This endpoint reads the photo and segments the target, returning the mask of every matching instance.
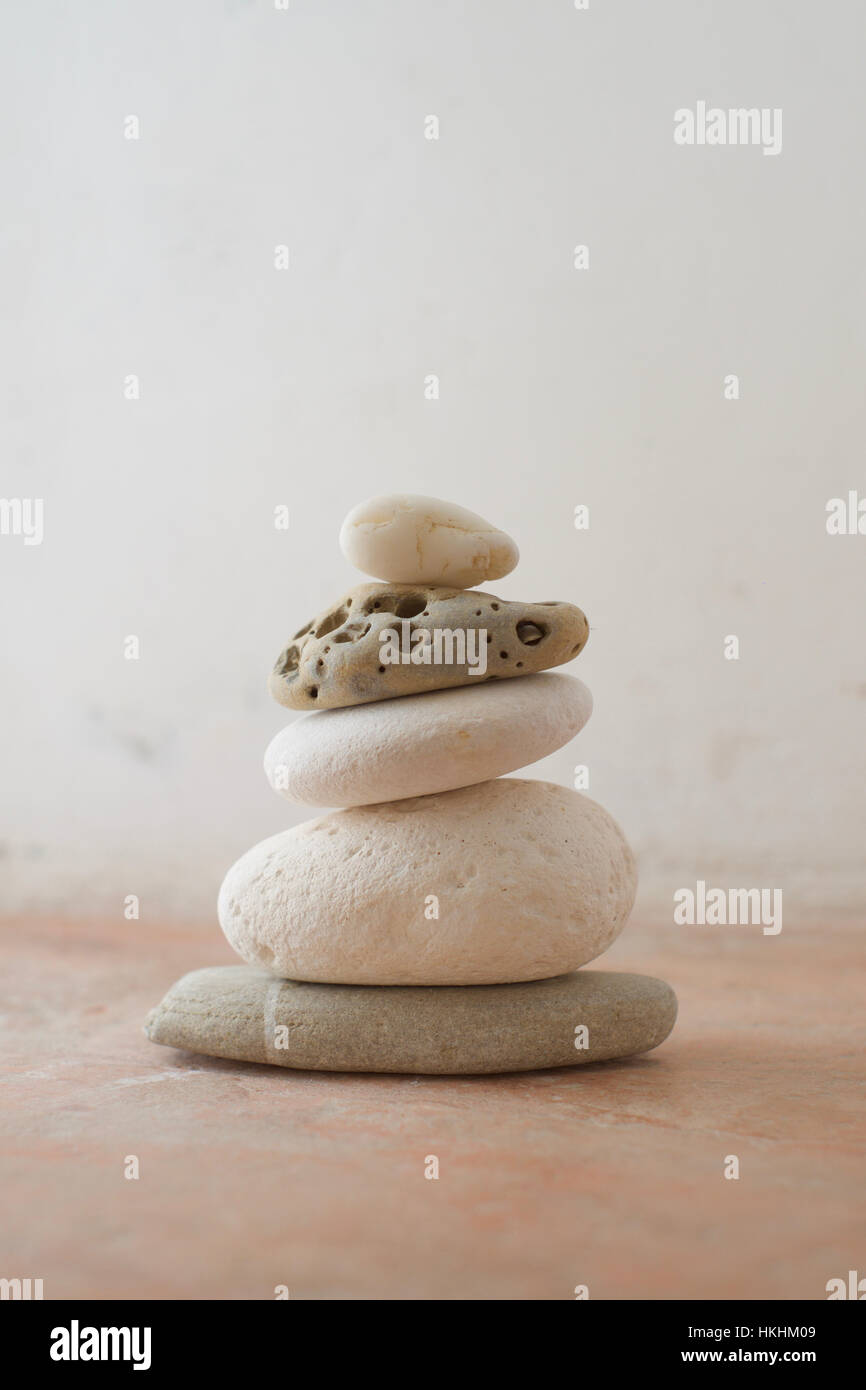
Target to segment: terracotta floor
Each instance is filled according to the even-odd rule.
[[[214,923],[198,930],[20,921],[1,933],[4,1053],[0,1277],[43,1278],[45,1297],[269,1299],[280,1284],[296,1299],[572,1299],[575,1285],[586,1284],[592,1298],[826,1298],[826,1280],[864,1267],[862,948],[853,928],[788,929],[770,939],[755,928],[653,928],[633,923],[603,964],[661,974],[680,996],[680,1019],[672,1038],[649,1058],[565,1071],[475,1079],[304,1074],[211,1060],[156,1047],[141,1034],[142,1017],[177,975],[192,967],[234,959]],[[439,1156],[439,1181],[424,1179],[425,1156]],[[726,1155],[739,1157],[739,1181],[723,1178]],[[128,1154],[139,1159],[139,1180],[123,1177]]]

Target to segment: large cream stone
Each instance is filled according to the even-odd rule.
[[[546,782],[502,778],[439,794],[337,811],[296,826],[253,847],[228,872],[219,895],[219,919],[228,940],[243,959],[295,980],[358,984],[461,985],[538,980],[571,971],[599,956],[622,930],[634,901],[637,874],[631,852],[616,822],[600,805],[572,790]]]
[[[537,982],[468,988],[370,987],[310,984],[278,979],[266,971],[248,966],[202,968],[181,978],[148,1017],[144,1029],[153,1042],[216,1057],[318,1071],[442,1074],[481,1074],[579,1065],[643,1053],[663,1043],[675,1023],[678,1001],[664,981],[636,974],[588,970]]]
[[[514,540],[471,511],[435,498],[414,495],[394,494],[366,500],[347,515],[340,532],[340,546],[348,561],[365,574],[394,583],[419,583],[466,588],[505,576],[513,570],[520,556]]]
[[[327,807],[351,807],[431,794],[486,781],[530,764],[560,748],[578,733],[591,714],[592,700],[588,687],[571,675],[544,673],[502,682],[430,692],[348,708],[322,711],[303,716],[275,736],[265,754],[265,770],[272,787],[291,801]]]
[[[352,706],[422,692],[527,675],[569,662],[583,649],[590,633],[586,617],[578,607],[564,602],[523,603],[506,601],[486,592],[404,585],[368,584],[358,586],[297,632],[278,659],[269,681],[269,691],[278,702],[292,709],[315,710]],[[423,639],[429,662],[411,659]],[[388,660],[388,648],[396,645],[399,661]]]

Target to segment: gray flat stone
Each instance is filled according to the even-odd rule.
[[[148,1017],[144,1030],[153,1042],[214,1056],[305,1070],[439,1074],[481,1074],[569,1066],[630,1056],[654,1049],[667,1038],[675,1022],[678,1001],[665,982],[637,974],[587,970],[529,983],[471,986],[369,986],[299,983],[280,979],[260,968],[240,965],[201,969],[182,976]],[[586,1048],[575,1047],[579,1028],[586,1028]]]

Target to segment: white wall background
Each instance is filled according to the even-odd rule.
[[[580,739],[530,773],[570,783],[574,763],[590,764],[592,793],[619,818],[640,857],[642,910],[670,919],[672,889],[695,881],[784,888],[786,919],[854,911],[864,903],[865,537],[828,537],[825,502],[866,484],[864,457],[864,47],[866,12],[860,0],[818,6],[805,0],[593,0],[583,13],[569,0],[293,0],[285,13],[266,0],[95,0],[18,2],[2,14],[2,495],[44,498],[44,544],[2,536],[2,884],[5,909],[117,914],[124,894],[140,893],[143,913],[210,918],[224,868],[255,841],[311,813],[274,798],[260,769],[264,746],[286,716],[265,694],[265,676],[288,635],[355,580],[336,547],[341,516],[364,496],[393,489],[434,493],[476,509],[518,538],[523,561],[496,589],[506,598],[567,599],[585,607],[594,630],[574,669],[594,690],[596,713]],[[697,102],[783,108],[783,149],[676,147],[672,112]],[[575,504],[591,506],[589,533],[572,528]],[[441,400],[424,400],[424,374],[441,376]],[[574,271],[574,244],[590,245],[590,270]],[[141,637],[141,661],[123,660],[123,638]],[[723,399],[725,374],[740,375],[740,401]],[[292,509],[288,534],[272,527],[277,503]],[[274,246],[289,244],[290,270],[273,269]],[[741,660],[724,660],[723,639],[739,636]],[[441,119],[440,141],[424,140],[426,115]],[[128,373],[140,376],[141,400],[123,396]],[[140,140],[123,138],[127,115],[140,118]]]

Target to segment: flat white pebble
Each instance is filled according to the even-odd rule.
[[[437,793],[488,780],[536,762],[569,742],[587,722],[593,706],[590,690],[579,679],[563,674],[543,673],[494,682],[405,696],[400,698],[304,715],[275,736],[265,754],[265,771],[272,788],[291,801],[326,807],[351,807]]]

